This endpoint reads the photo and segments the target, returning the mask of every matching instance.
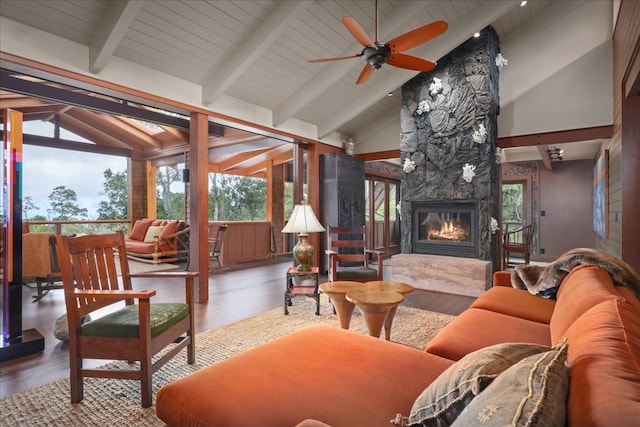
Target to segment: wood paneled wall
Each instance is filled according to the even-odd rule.
[[[613,67],[614,127],[613,136],[603,149],[609,149],[609,226],[610,232],[608,240],[596,235],[596,247],[616,255],[640,269],[637,239],[638,227],[630,222],[636,221],[638,200],[637,194],[640,183],[637,172],[640,165],[638,161],[637,134],[635,139],[627,139],[623,142],[623,102],[628,95],[623,83],[632,83],[637,80],[638,46],[640,42],[640,2],[632,0],[624,0],[621,4],[613,39]],[[635,245],[623,246],[623,236],[629,239],[636,239]],[[635,160],[625,159],[626,167],[622,167],[623,151],[626,157],[635,152]]]

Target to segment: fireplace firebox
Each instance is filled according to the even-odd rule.
[[[412,252],[415,253],[475,258],[479,257],[479,237],[478,233],[479,217],[476,200],[450,200],[448,201],[429,201],[413,202],[412,207]]]

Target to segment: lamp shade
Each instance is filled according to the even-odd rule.
[[[326,230],[320,223],[316,217],[310,205],[306,204],[299,204],[294,206],[294,209],[288,222],[282,230],[283,233],[305,233],[322,232]]]

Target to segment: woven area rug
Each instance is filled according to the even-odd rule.
[[[89,378],[84,381],[84,400],[77,404],[70,404],[69,379],[62,379],[8,396],[0,401],[0,413],[2,417],[2,425],[27,427],[32,426],[93,426],[116,425],[139,426],[161,426],[165,425],[155,416],[155,406],[144,409],[140,406],[139,383],[135,381]],[[196,338],[196,365],[186,364],[186,354],[184,350],[156,373],[153,379],[154,395],[160,387],[183,376],[269,341],[311,325],[322,324],[339,327],[338,317],[333,314],[331,305],[323,294],[320,317],[315,315],[315,302],[310,299],[295,298],[288,317],[284,315],[282,308],[274,309],[256,316],[198,334]],[[444,326],[452,320],[453,316],[400,306],[397,312],[391,332],[392,341],[420,349]],[[351,324],[351,331],[366,334],[366,326],[361,315],[355,311]],[[127,366],[120,362],[112,362],[109,366]]]

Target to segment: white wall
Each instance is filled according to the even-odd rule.
[[[538,18],[501,40],[501,53],[510,62],[500,72],[500,95],[501,111],[498,117],[498,133],[500,137],[566,130],[613,124],[613,97],[612,6],[609,1],[558,1]],[[399,149],[399,116],[368,135],[357,135],[356,153],[361,153]]]

